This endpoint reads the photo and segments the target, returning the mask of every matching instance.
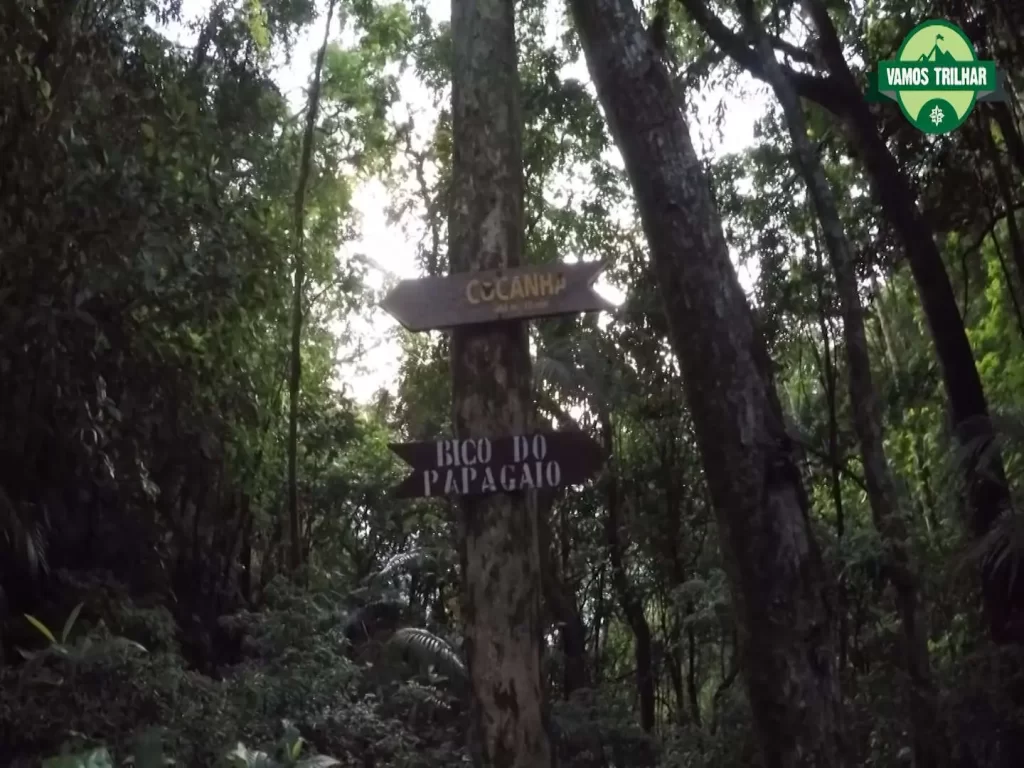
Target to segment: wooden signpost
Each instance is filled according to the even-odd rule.
[[[431,277],[414,280],[403,280],[390,291],[381,303],[381,307],[411,331],[417,332],[504,320],[523,319],[612,309],[613,305],[594,292],[593,283],[604,267],[598,262],[523,267],[512,269],[460,273],[443,277]]]
[[[561,431],[495,438],[444,439],[436,441],[388,445],[390,449],[412,467],[413,473],[395,488],[395,495],[402,498],[446,496],[464,496],[528,490],[546,490],[584,483],[599,470],[604,461],[603,450],[599,444],[583,432]]]
[[[412,467],[413,473],[395,488],[395,495],[401,498],[449,496],[473,496],[529,490],[548,490],[587,482],[600,468],[605,458],[599,444],[582,432],[563,431],[491,438],[444,439],[435,441],[388,445],[390,449]],[[418,332],[508,320],[517,320],[612,309],[613,305],[594,292],[593,283],[605,267],[597,262],[556,264],[487,271],[477,271],[398,282],[380,305],[410,331]]]

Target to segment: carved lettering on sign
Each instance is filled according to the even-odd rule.
[[[491,493],[549,489],[582,482],[598,468],[602,460],[600,447],[585,435],[578,433],[539,433],[494,439],[483,438],[445,439],[429,443],[396,444],[390,447],[413,467],[414,473],[397,489],[400,495],[421,497],[478,495]]]
[[[593,290],[593,284],[603,267],[594,261],[585,263],[536,265],[503,270],[459,273],[443,277],[434,277],[400,281],[386,296],[381,306],[410,330],[421,331],[519,318],[523,319],[573,313],[608,310],[613,306]]]
[[[502,276],[492,280],[472,279],[467,282],[465,292],[466,301],[474,305],[484,302],[509,302],[527,299],[542,299],[557,296],[566,289],[566,281],[564,273],[531,273]]]

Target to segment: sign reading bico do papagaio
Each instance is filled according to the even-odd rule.
[[[394,491],[397,497],[469,496],[534,489],[543,490],[584,483],[598,471],[603,462],[603,452],[599,444],[584,433],[563,431],[494,438],[443,439],[436,441],[389,445],[390,449],[412,467],[413,471]]]
[[[978,59],[973,45],[961,28],[947,21],[929,20],[915,27],[904,39],[894,59],[879,62],[877,74],[872,77],[872,88],[868,95],[873,102],[888,99],[896,101],[907,120],[918,129],[928,134],[946,134],[961,126],[970,115],[977,101],[1001,101],[1007,99],[994,61]]]
[[[522,319],[611,309],[613,305],[594,292],[592,285],[604,267],[598,262],[534,266],[511,269],[460,273],[447,276],[400,281],[387,295],[380,305],[410,331],[423,331],[504,320]]]

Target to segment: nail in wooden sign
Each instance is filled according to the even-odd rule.
[[[595,293],[592,286],[604,267],[598,262],[523,267],[512,269],[459,273],[443,277],[434,277],[400,281],[379,305],[411,331],[423,331],[504,320],[523,319],[612,309],[614,305]]]
[[[421,442],[389,445],[390,449],[412,467],[413,473],[395,488],[395,495],[399,498],[482,495],[533,489],[544,490],[585,483],[599,470],[604,461],[603,448],[583,432],[559,431],[495,438],[444,439],[432,442]]]

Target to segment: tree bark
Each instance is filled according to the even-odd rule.
[[[541,666],[541,583],[536,495],[498,494],[463,499],[459,509],[467,659],[473,698],[473,749],[476,765],[533,768],[554,764],[546,726]],[[519,266],[523,244],[523,184],[521,124],[513,0],[452,0],[451,29],[453,44],[452,120],[453,132],[452,184],[449,218],[449,260],[452,273]],[[528,432],[533,422],[531,365],[525,326],[521,321],[456,328],[451,341],[454,429],[457,437],[495,437]]]
[[[972,457],[986,456],[971,461],[966,468],[967,493],[973,535],[980,539],[994,527],[1011,503],[1001,457],[991,446],[993,435],[985,394],[945,265],[931,231],[921,215],[913,189],[887,146],[878,135],[876,123],[859,91],[826,7],[817,0],[803,0],[803,4],[819,35],[819,45],[826,65],[842,90],[850,95],[846,122],[861,153],[877,199],[902,242],[936,349],[946,391],[955,437],[962,446],[970,446]],[[983,563],[982,594],[994,641],[1024,643],[1024,588],[1014,585],[1005,568],[999,569],[991,558]]]
[[[996,102],[991,104],[990,110],[996,123],[999,127],[1003,140],[1007,147],[1008,156],[1012,159],[1020,173],[1024,174],[1024,142],[1015,125],[1014,116],[1009,104]]]
[[[729,257],[720,217],[712,204],[709,186],[691,142],[681,102],[631,0],[569,0],[593,81],[633,186],[671,332],[713,502],[737,620],[739,657],[767,767],[841,767],[840,706],[827,578],[809,523],[806,493],[783,418],[764,343],[756,334],[753,317]]]
[[[995,178],[997,189],[1007,212],[1006,220],[1007,232],[1011,254],[1017,273],[1017,288],[1024,287],[1024,240],[1019,229],[1013,181],[1008,168],[1003,166],[1003,160],[988,125],[984,124],[981,131],[985,151],[992,166],[992,172]],[[998,238],[998,226],[992,232],[993,238]],[[1009,287],[1012,297],[1014,287],[1012,282]],[[1009,151],[1009,140],[1004,138],[1008,145]]]
[[[916,765],[937,767],[944,764],[948,751],[943,747],[930,671],[927,640],[919,610],[918,579],[906,547],[907,532],[898,514],[895,486],[883,445],[882,417],[875,390],[853,253],[831,189],[809,135],[800,99],[782,73],[751,0],[741,0],[742,15],[760,56],[766,77],[782,107],[792,142],[793,154],[820,223],[835,279],[840,308],[848,370],[848,385],[855,432],[858,438],[872,519],[886,549],[883,559],[886,575],[895,588],[902,622],[905,665],[908,674],[911,730]]]
[[[935,347],[944,383],[954,437],[970,456],[984,455],[985,461],[972,460],[965,468],[969,523],[973,537],[983,539],[1011,505],[1001,455],[991,447],[993,432],[984,391],[948,274],[931,230],[922,215],[909,180],[879,134],[877,124],[850,69],[825,5],[815,0],[801,0],[818,33],[817,47],[830,74],[817,76],[781,67],[787,79],[801,97],[809,99],[835,114],[847,127],[852,148],[862,161],[878,204],[902,243]],[[1010,569],[989,558],[982,564],[982,596],[992,639],[998,643],[1024,643],[1024,581],[1011,579]],[[693,19],[721,49],[758,79],[767,80],[761,58],[747,43],[710,12],[704,0],[680,0]],[[987,444],[984,454],[978,446]]]

